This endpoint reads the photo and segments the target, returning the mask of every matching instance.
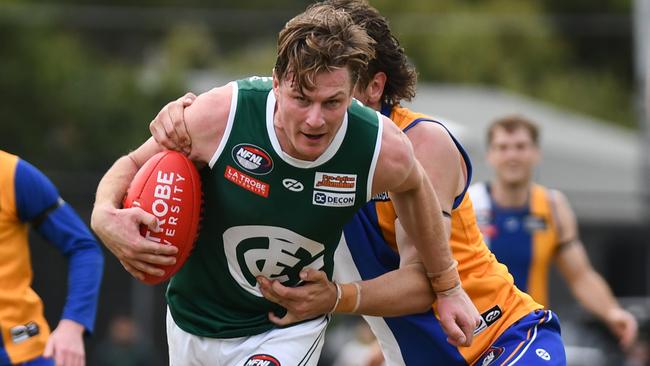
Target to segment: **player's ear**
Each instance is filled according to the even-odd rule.
[[[369,105],[375,105],[380,104],[387,78],[386,74],[383,72],[377,72],[371,79],[368,84],[365,91]]]

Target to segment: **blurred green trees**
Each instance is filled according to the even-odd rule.
[[[0,33],[3,55],[0,59],[0,89],[4,91],[0,106],[0,113],[3,117],[1,144],[2,148],[19,154],[41,165],[56,165],[69,168],[96,167],[105,165],[144,140],[148,134],[148,123],[163,103],[178,94],[184,88],[180,73],[168,67],[156,87],[147,89],[139,78],[144,66],[129,64],[95,49],[70,33],[50,28],[3,29]]]
[[[630,25],[625,10],[629,11],[630,1],[612,0],[603,2],[547,1],[488,0],[480,1],[439,0],[432,2],[395,2],[387,0],[376,0],[376,6],[391,19],[391,24],[420,73],[420,80],[439,82],[493,85],[524,94],[570,109],[627,126],[635,125],[632,82]]]
[[[290,0],[275,1],[271,10],[268,1],[173,1],[143,1],[134,7],[124,0],[105,6],[95,1],[26,2],[18,1],[0,3],[0,82],[1,148],[18,153],[40,165],[72,168],[104,170],[109,163],[148,137],[148,124],[164,103],[184,93],[191,70],[205,70],[228,77],[255,74],[268,75],[273,65],[276,35],[283,23],[305,7],[308,1]],[[461,0],[412,0],[406,1],[370,0],[387,18],[418,69],[421,82],[457,83],[492,85],[535,97],[561,106],[627,126],[633,126],[630,0],[577,1]],[[605,15],[606,27],[585,15]]]

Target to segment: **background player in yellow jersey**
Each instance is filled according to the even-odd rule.
[[[496,261],[483,242],[475,220],[471,202],[465,193],[471,177],[471,164],[462,147],[444,127],[430,118],[401,107],[398,102],[415,96],[415,70],[408,64],[404,51],[391,33],[386,20],[364,1],[341,0],[326,2],[347,11],[357,24],[362,25],[374,40],[376,57],[362,73],[354,97],[391,118],[407,135],[414,145],[415,152],[437,191],[443,210],[451,214],[445,224],[464,289],[482,314],[483,320],[470,347],[457,347],[447,342],[443,332],[445,319],[438,320],[432,311],[410,316],[390,317],[390,304],[372,302],[376,292],[383,293],[384,300],[395,304],[410,300],[403,296],[389,297],[381,287],[370,287],[366,281],[360,282],[362,298],[356,313],[380,316],[367,318],[380,342],[389,365],[458,365],[479,364],[563,365],[565,361],[557,320],[551,312],[537,311],[543,307],[516,288],[506,268]],[[400,266],[400,257],[396,252],[395,213],[388,194],[380,194],[364,207],[345,228],[344,245],[340,245],[335,258],[335,278],[343,282],[358,281],[377,277]],[[321,271],[303,271],[303,279],[307,284],[297,288],[286,288],[275,282],[263,281],[262,288],[266,296],[289,309],[289,314],[283,318],[271,317],[278,324],[282,325],[330,311],[335,302],[336,290]],[[179,112],[164,113],[154,123],[154,134],[159,141],[170,139],[181,140],[183,135],[182,119],[170,120],[169,116],[182,116]],[[400,253],[404,256],[414,248],[400,245]],[[181,108],[180,102],[169,107]]]
[[[554,262],[574,295],[585,308],[605,323],[624,348],[632,344],[637,336],[637,322],[631,314],[620,307],[607,284],[591,265],[580,239],[575,216],[567,199],[561,192],[543,187],[533,182],[533,170],[540,160],[538,127],[531,121],[522,115],[510,115],[495,120],[487,130],[487,162],[494,170],[494,180],[488,183],[475,183],[469,190],[483,234],[498,260],[507,265],[514,277],[517,287],[527,292],[539,303],[548,306],[547,284],[549,266]]]
[[[93,330],[103,266],[103,256],[98,244],[86,226],[70,205],[61,199],[56,188],[48,178],[32,165],[16,156],[0,150],[0,366],[16,365],[31,366],[84,366],[85,360],[83,334]],[[31,287],[33,275],[28,240],[28,232],[30,227],[59,250],[68,260],[68,291],[61,319],[52,334],[43,313],[43,302]]]

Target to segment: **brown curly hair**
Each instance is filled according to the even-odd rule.
[[[364,28],[368,34],[375,42],[374,46],[375,56],[370,62],[365,70],[360,74],[359,87],[366,88],[373,76],[378,72],[383,72],[387,75],[387,79],[382,96],[382,102],[392,106],[403,100],[411,100],[415,95],[415,88],[417,81],[417,74],[414,67],[408,60],[404,50],[397,39],[391,32],[389,24],[386,18],[364,0],[328,0],[323,3],[346,11],[352,18],[354,23]]]
[[[297,90],[313,90],[316,86],[314,82],[315,76],[319,73],[347,67],[350,73],[352,86],[358,81],[360,73],[367,68],[369,62],[374,56],[373,41],[362,27],[355,25],[351,18],[345,11],[323,3],[318,3],[310,6],[302,13],[287,22],[284,28],[279,33],[275,71],[276,75],[281,82],[289,77]]]

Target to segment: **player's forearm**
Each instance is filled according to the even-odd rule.
[[[438,273],[450,267],[453,259],[448,242],[448,235],[445,229],[441,208],[437,197],[428,179],[422,174],[422,183],[416,188],[398,193],[391,193],[395,210],[404,229],[413,242],[427,271],[431,273]],[[418,165],[418,169],[422,168]]]
[[[127,156],[123,156],[115,162],[111,168],[106,173],[99,183],[96,194],[95,205],[110,205],[114,207],[120,207],[123,198],[127,191],[129,185],[139,168],[133,160]]]
[[[62,318],[76,321],[84,326],[91,333],[93,329],[96,315],[97,304],[103,268],[103,255],[99,245],[79,216],[67,203],[50,213],[37,229],[39,233],[57,248],[68,260],[68,292]]]
[[[584,308],[597,317],[602,320],[607,320],[607,315],[611,310],[620,307],[607,284],[601,276],[595,272],[591,271],[574,280],[570,286],[574,295]]]
[[[377,278],[361,282],[361,297],[359,307],[355,313],[376,316],[398,316],[429,311],[435,298],[421,264],[412,264],[396,270],[389,272]]]

